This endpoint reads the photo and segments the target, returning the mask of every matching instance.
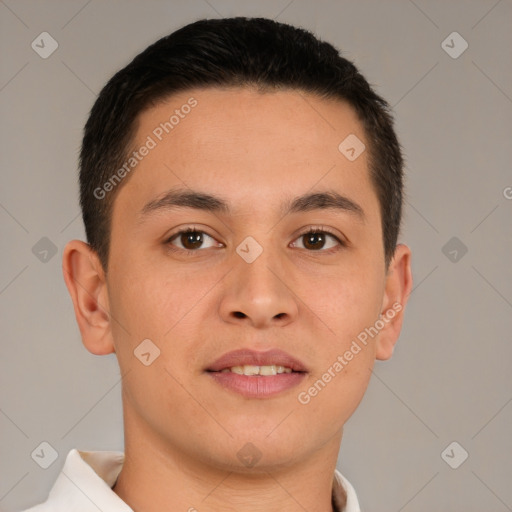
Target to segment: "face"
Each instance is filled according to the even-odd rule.
[[[306,459],[332,440],[340,440],[343,425],[357,407],[368,383],[380,340],[388,326],[372,337],[367,335],[385,311],[393,309],[385,270],[379,202],[369,176],[366,150],[352,162],[337,147],[351,133],[369,147],[361,125],[352,109],[342,102],[324,100],[296,91],[261,93],[247,89],[205,89],[176,95],[140,115],[135,143],[140,159],[119,191],[113,207],[107,289],[111,319],[108,329],[124,377],[123,402],[126,417],[134,428],[151,433],[163,446],[176,447],[206,464],[243,469],[239,453],[260,456],[259,467],[276,467]],[[183,197],[183,193],[214,196],[207,198]],[[175,113],[171,128],[164,124]],[[244,375],[259,372],[272,375]]]

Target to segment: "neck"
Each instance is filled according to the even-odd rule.
[[[164,510],[178,510],[190,512],[238,511],[249,512],[299,511],[318,512],[332,512],[332,490],[335,466],[341,439],[340,431],[311,456],[292,466],[259,468],[258,472],[219,468],[210,461],[198,459],[164,441],[139,422],[129,422],[125,416],[125,461],[113,491],[134,510],[141,512],[160,512]]]

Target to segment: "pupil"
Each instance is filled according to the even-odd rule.
[[[317,249],[322,248],[317,245],[319,240],[319,238],[323,247],[324,237],[322,233],[312,233],[308,235],[307,236],[307,241],[305,245],[307,248],[310,244],[313,245],[312,249]],[[316,246],[315,244],[316,241]]]
[[[191,249],[196,248],[200,246],[202,242],[202,237],[201,233],[197,232],[191,232],[183,235],[185,238],[185,243],[183,243],[183,239],[182,237],[182,242],[184,246],[188,249]]]

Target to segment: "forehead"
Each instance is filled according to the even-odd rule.
[[[231,148],[233,157],[248,147],[265,144],[274,151],[279,149],[289,152],[292,148],[296,154],[311,152],[312,147],[324,150],[330,146],[329,154],[338,156],[338,139],[352,133],[364,140],[365,136],[360,122],[353,108],[346,102],[333,99],[322,99],[309,93],[293,89],[270,92],[259,92],[253,88],[230,87],[197,89],[175,94],[139,115],[136,142],[141,143],[147,135],[151,135],[159,143],[183,142],[185,137],[189,143],[202,142],[213,148],[216,143]],[[299,143],[306,144],[302,152]]]
[[[373,192],[367,169],[368,161],[365,150],[352,162],[340,149],[340,144],[348,137],[357,137],[361,144],[368,146],[362,126],[351,106],[342,101],[321,99],[313,95],[295,90],[262,93],[250,88],[209,88],[191,90],[176,94],[139,115],[133,150],[145,146],[152,147],[138,163],[120,197],[130,195],[132,206],[157,197],[168,189],[177,185],[230,196],[235,210],[241,213],[257,203],[270,206],[276,197],[285,195],[296,196],[308,190],[337,187],[341,192],[359,195]]]

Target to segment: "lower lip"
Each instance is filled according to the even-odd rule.
[[[222,386],[243,396],[249,398],[270,398],[295,387],[305,378],[305,373],[296,372],[279,374],[271,376],[248,376],[230,372],[208,372],[213,379]]]

